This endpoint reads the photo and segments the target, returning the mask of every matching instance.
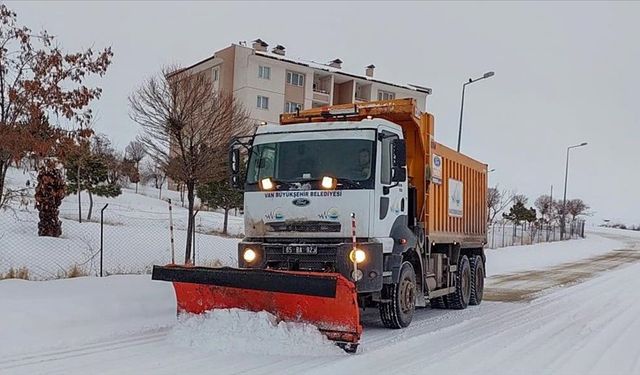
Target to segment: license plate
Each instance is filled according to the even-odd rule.
[[[284,253],[287,254],[317,254],[317,246],[313,245],[290,245],[284,247]]]

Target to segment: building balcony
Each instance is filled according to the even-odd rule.
[[[329,95],[330,94],[330,90],[325,88],[321,86],[317,86],[315,83],[313,87],[313,92],[316,93],[325,94]]]
[[[314,90],[313,93],[313,100],[318,102],[329,103],[330,101],[330,93],[326,92],[321,92]]]

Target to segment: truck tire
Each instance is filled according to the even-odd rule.
[[[469,260],[466,255],[463,255],[459,258],[456,276],[456,288],[455,293],[447,295],[447,304],[450,309],[465,309],[469,303],[471,292],[471,270]]]
[[[471,290],[469,302],[470,305],[479,305],[483,299],[484,281],[485,275],[484,264],[481,256],[473,256],[470,261],[471,277]]]
[[[404,262],[401,267],[399,281],[397,284],[385,285],[383,291],[383,296],[391,301],[378,304],[381,320],[385,327],[396,329],[407,327],[411,323],[415,310],[416,290],[416,276],[413,266],[408,262]]]

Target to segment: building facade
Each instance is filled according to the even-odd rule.
[[[230,92],[245,106],[256,123],[264,121],[278,123],[280,113],[324,106],[401,98],[415,98],[421,111],[426,110],[426,97],[432,92],[428,88],[415,85],[402,85],[380,80],[374,77],[374,65],[366,67],[363,75],[346,72],[341,69],[342,60],[337,59],[325,64],[286,57],[284,46],[278,45],[270,50],[268,44],[258,38],[251,46],[235,44],[215,52],[213,56],[186,68],[191,74],[206,71],[210,74],[215,89]]]

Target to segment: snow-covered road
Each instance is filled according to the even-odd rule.
[[[222,346],[203,347],[197,335],[182,335],[194,326],[165,327],[93,341],[88,339],[82,344],[69,344],[53,350],[35,349],[9,355],[0,354],[0,374],[72,374],[105,373],[121,374],[234,373],[316,373],[320,374],[365,373],[490,373],[494,374],[535,373],[585,374],[618,373],[640,374],[640,346],[636,343],[640,332],[640,301],[637,297],[640,286],[640,238],[608,233],[608,237],[625,242],[597,255],[591,253],[568,264],[553,264],[537,267],[537,271],[511,272],[491,277],[487,283],[489,297],[494,300],[515,300],[501,297],[500,290],[507,288],[529,291],[525,297],[513,302],[484,302],[479,306],[460,311],[420,309],[408,330],[388,330],[381,327],[375,310],[366,311],[363,318],[365,332],[358,355],[347,355],[325,343],[317,352],[303,339],[294,348],[258,335],[270,349],[267,353],[258,342],[251,351],[227,349]],[[251,339],[251,330],[236,332],[245,338],[221,337],[230,340]],[[205,323],[200,329],[205,333],[210,327]],[[0,345],[0,350],[8,348],[7,343]],[[211,340],[222,339],[213,335]]]

